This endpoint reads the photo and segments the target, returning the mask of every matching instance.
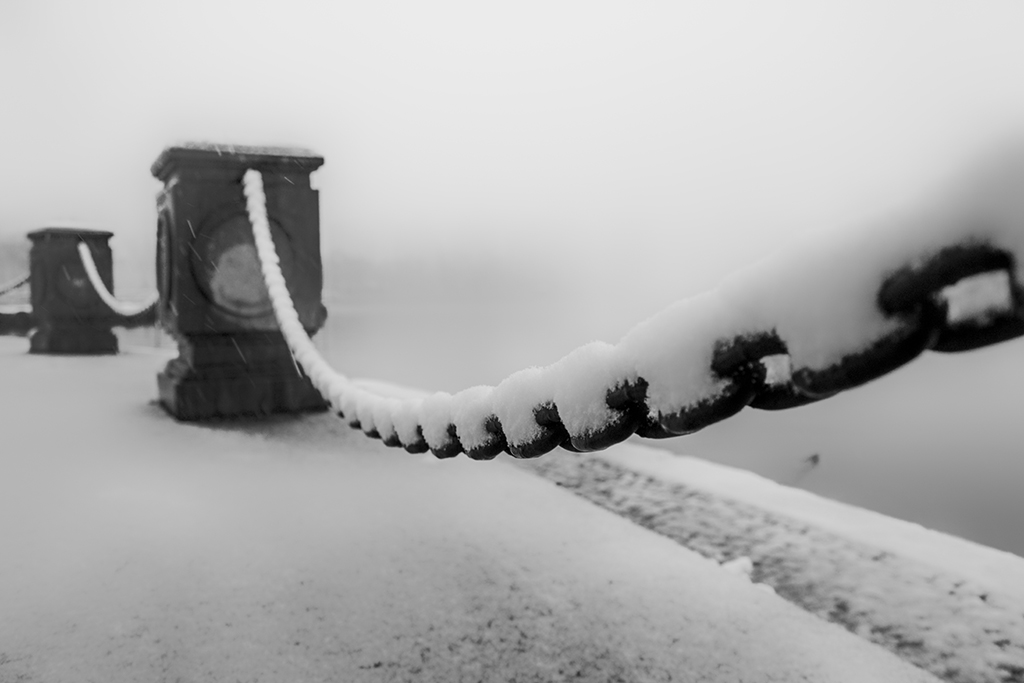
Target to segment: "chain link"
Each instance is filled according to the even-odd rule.
[[[154,326],[159,298],[142,305],[126,304],[113,298],[103,283],[85,242],[79,244],[78,250],[91,284],[105,303],[111,308],[112,322],[116,326],[128,329]],[[20,311],[12,313],[0,313],[0,335],[5,334],[26,335],[35,324],[35,320],[30,311]],[[0,297],[29,283],[32,276],[27,275],[0,288]]]
[[[117,300],[107,288],[100,275],[87,244],[83,241],[78,244],[77,249],[90,283],[98,295],[113,315],[113,324],[118,327],[128,328],[147,327],[155,325],[159,295],[154,296],[151,301],[140,304],[127,303]]]
[[[1020,285],[1014,281],[1015,259],[1009,252],[984,243],[949,246],[941,250],[928,261],[917,268],[907,267],[893,274],[883,285],[879,292],[878,305],[887,315],[895,315],[927,305],[944,306],[937,293],[961,280],[986,273],[1001,272],[1007,275],[1012,304],[1008,310],[987,316],[981,320],[947,321],[937,329],[938,336],[929,348],[941,352],[959,352],[971,350],[1024,335],[1024,294]]]
[[[515,439],[487,403],[487,392],[479,393],[476,414],[482,414],[483,439],[476,435],[467,449],[468,434],[480,434],[479,424],[438,423],[444,402],[453,397],[438,394],[404,406],[406,420],[411,412],[418,422],[402,436],[396,426],[400,402],[380,403],[385,399],[360,389],[356,396],[348,380],[328,368],[320,357],[308,368],[302,357],[309,357],[312,344],[298,323],[278,265],[266,219],[262,179],[258,171],[248,170],[243,180],[257,247],[272,300],[290,347],[321,393],[331,399],[340,417],[369,436],[413,453],[432,452],[437,458],[450,458],[464,452],[472,459],[488,460],[503,451],[517,458],[535,458],[559,447],[578,452],[602,450],[635,434],[647,438],[663,438],[692,433],[732,416],[749,406],[764,410],[784,410],[817,402],[892,372],[929,349],[944,353],[970,350],[1024,335],[1024,289],[1016,278],[1016,257],[1010,250],[975,238],[941,247],[890,272],[878,286],[874,309],[889,323],[888,332],[865,347],[821,368],[800,367],[791,372],[771,373],[768,369],[780,365],[790,367],[789,346],[774,328],[718,340],[711,353],[710,372],[719,389],[681,409],[666,414],[650,408],[648,379],[638,376],[606,388],[603,399],[608,415],[600,427],[570,432],[560,414],[559,405],[551,398],[539,400],[531,410],[529,436]],[[1002,274],[1009,285],[1008,306],[963,319],[950,319],[948,289],[966,279],[991,273]],[[505,415],[509,424],[523,422],[523,415]],[[530,383],[529,373],[515,380]],[[390,425],[382,435],[378,424]],[[373,405],[383,411],[377,419]]]

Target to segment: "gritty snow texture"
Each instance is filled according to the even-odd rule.
[[[774,380],[785,381],[788,373],[825,370],[910,328],[902,316],[886,316],[877,304],[881,282],[902,269],[921,265],[945,248],[983,244],[1013,255],[1018,283],[1024,266],[1024,151],[1023,147],[1002,153],[950,187],[936,203],[865,229],[813,237],[727,278],[718,289],[679,302],[631,329],[616,346],[598,341],[577,349],[549,367],[524,369],[490,389],[474,389],[455,400],[449,393],[403,403],[378,401],[374,392],[358,389],[322,361],[299,323],[279,269],[266,217],[261,176],[253,170],[245,175],[245,190],[262,268],[279,322],[293,352],[320,391],[348,416],[356,415],[365,430],[378,422],[388,429],[394,428],[405,446],[422,435],[432,448],[443,450],[451,445],[452,429],[473,448],[487,438],[483,421],[496,414],[509,444],[517,447],[540,437],[541,431],[534,418],[535,409],[552,404],[571,436],[585,438],[609,425],[616,415],[605,402],[609,390],[644,379],[647,388],[646,405],[651,418],[663,419],[718,398],[729,387],[730,379],[717,376],[710,366],[716,344],[756,333],[776,333],[788,350],[788,363],[776,364]],[[992,281],[1000,281],[1004,309],[1013,304],[1006,276],[960,287],[958,302],[980,291],[991,300]],[[952,315],[962,315],[962,304],[957,302]]]
[[[486,420],[495,413],[490,397],[493,392],[493,387],[485,386],[476,386],[462,391],[454,395],[452,399],[452,421],[462,444],[467,451],[482,447],[488,443],[493,437],[485,428]]]
[[[616,449],[596,456],[613,464],[646,474],[661,481],[694,487],[813,525],[835,534],[928,564],[946,569],[997,592],[1008,594],[1024,603],[1024,557],[986,546],[873,511],[825,498],[805,490],[783,485],[749,471],[711,463],[698,458],[678,456],[668,452],[627,443]]]
[[[758,331],[755,323],[745,319],[716,292],[709,292],[676,303],[635,327],[625,335],[618,347],[620,353],[626,356],[637,374],[648,381],[648,406],[652,414],[668,414],[720,394],[729,382],[715,376],[711,369],[712,355],[716,341]]]
[[[527,443],[536,438],[541,429],[534,418],[533,409],[538,406],[553,402],[555,387],[545,380],[545,372],[540,368],[532,367],[515,372],[500,383],[491,395],[496,414],[500,421],[509,444],[516,445]]]
[[[48,357],[28,354],[25,339],[0,339],[0,413],[6,417],[0,463],[0,681],[274,680],[347,681],[928,681],[935,677],[720,568],[717,564],[509,465],[511,460],[446,462],[387,449],[351,430],[330,414],[205,425],[177,423],[153,403],[155,376],[168,357],[129,350],[115,357]]]
[[[522,465],[591,501],[670,538],[718,562],[732,572],[771,587],[779,595],[888,649],[945,680],[961,683],[1024,682],[1024,559],[781,485],[741,471],[626,443],[604,454],[582,456],[561,451]]]

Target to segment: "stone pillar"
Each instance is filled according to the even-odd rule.
[[[32,313],[36,326],[30,340],[30,352],[49,354],[115,354],[118,350],[117,339],[112,330],[113,314],[91,285],[77,249],[78,242],[85,242],[89,248],[101,277],[109,290],[113,291],[112,256],[108,242],[112,232],[69,228],[45,228],[27,234],[32,243],[30,254],[30,278]]]
[[[246,169],[254,168],[263,174],[271,230],[288,286],[303,327],[311,335],[321,328],[327,315],[322,303],[322,267],[320,254],[318,193],[310,187],[310,173],[322,165],[323,159],[303,150],[209,145],[189,145],[164,149],[152,167],[153,174],[165,184],[158,197],[157,277],[160,300],[157,313],[161,325],[178,341],[179,353],[158,376],[159,397],[164,408],[178,419],[187,420],[327,409],[327,404],[293,360],[274,317],[257,258],[241,182]]]

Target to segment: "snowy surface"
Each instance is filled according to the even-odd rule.
[[[621,446],[599,456],[557,452],[521,465],[588,500],[722,563],[723,568],[875,643],[952,683],[1000,683],[1019,680],[1024,671],[1024,605],[1019,586],[1024,570],[1023,559],[797,491],[788,496],[786,488],[741,471],[647,449]]]
[[[850,539],[949,571],[995,591],[1013,596],[1024,605],[1024,558],[872,511],[825,498],[797,488],[785,486],[745,470],[715,464],[696,458],[681,456],[627,442],[616,449],[595,456],[620,466],[655,477],[662,481],[685,484],[737,500],[808,523]]]
[[[0,483],[0,679],[60,681],[211,680],[632,681],[702,680],[925,681],[935,679],[883,650],[820,620],[674,543],[586,503],[500,459],[494,462],[446,461],[385,449],[328,414],[236,424],[190,425],[176,423],[154,405],[155,375],[168,356],[130,350],[115,357],[31,357],[24,340],[2,339],[0,343],[0,407],[5,417]]]

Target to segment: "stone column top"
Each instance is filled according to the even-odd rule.
[[[324,163],[324,158],[307,149],[301,148],[263,146],[251,146],[209,143],[183,143],[163,150],[151,167],[152,174],[159,179],[165,181],[178,170],[183,167],[217,167],[224,168],[253,167],[266,171],[311,173]]]
[[[72,227],[47,227],[31,231],[27,234],[28,238],[33,241],[40,239],[52,237],[91,238],[95,238],[108,239],[113,236],[112,232],[107,231]]]

